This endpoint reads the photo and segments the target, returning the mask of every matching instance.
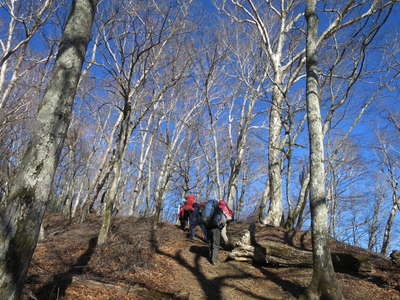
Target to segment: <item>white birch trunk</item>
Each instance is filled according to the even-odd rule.
[[[139,161],[137,178],[133,188],[132,197],[132,203],[129,209],[128,215],[133,215],[138,204],[139,199],[143,190],[143,186],[145,185],[143,176],[146,163],[149,157],[157,131],[161,124],[164,119],[164,116],[158,119],[156,128],[150,132],[150,129],[153,124],[154,119],[157,112],[157,108],[158,108],[161,101],[157,101],[155,105],[154,109],[148,120],[146,128],[143,131],[141,142],[140,160]],[[147,137],[150,135],[150,138]]]
[[[304,170],[301,176],[301,188],[299,193],[298,200],[296,206],[293,210],[291,210],[288,216],[285,226],[288,229],[293,229],[296,220],[300,215],[305,205],[306,198],[310,180],[310,173],[308,169]]]
[[[227,197],[228,201],[228,205],[233,208],[234,207],[237,191],[237,185],[238,177],[242,167],[243,158],[245,153],[250,123],[253,118],[253,114],[254,108],[256,102],[255,95],[250,95],[249,99],[246,97],[243,101],[241,108],[241,113],[238,132],[238,136],[234,144],[231,136],[231,143],[236,145],[235,151],[236,155],[232,158],[231,165],[230,174],[228,184],[228,193]],[[247,106],[247,101],[249,103]],[[255,91],[258,92],[259,90]]]
[[[104,153],[98,168],[91,183],[85,196],[81,204],[81,223],[85,220],[97,197],[99,190],[98,184],[104,181],[104,177],[111,171],[110,166],[111,153],[113,149],[113,142],[115,133],[118,128],[121,124],[123,116],[122,111],[119,115],[107,140],[107,147]],[[95,192],[95,195],[92,194]]]
[[[282,186],[281,163],[281,130],[282,126],[281,123],[280,108],[283,98],[280,88],[276,86],[273,88],[272,103],[270,114],[269,127],[268,158],[269,191],[270,199],[270,203],[268,213],[265,223],[277,227],[280,226],[283,214],[282,197]]]
[[[78,207],[80,203],[80,196],[82,192],[84,184],[84,181],[82,177],[81,182],[81,183],[76,197],[72,207],[71,217],[74,218]]]
[[[389,244],[390,244],[392,227],[394,220],[400,207],[400,201],[398,196],[397,196],[395,191],[393,191],[392,194],[392,205],[387,222],[386,223],[383,239],[381,250],[381,254],[387,255]]]
[[[270,185],[269,184],[269,180],[268,180],[265,185],[265,188],[264,188],[259,209],[259,212],[258,219],[261,224],[266,225],[267,223],[267,212],[268,214],[267,204],[269,197],[269,190]]]
[[[213,141],[214,155],[215,172],[215,176],[217,188],[217,196],[218,200],[222,199],[222,187],[220,177],[220,169],[219,156],[218,141],[215,128],[214,120],[212,112],[210,103],[209,102],[207,98],[207,101],[208,109],[210,120],[210,124]]]
[[[338,300],[343,298],[337,282],[333,267],[328,241],[327,211],[325,189],[324,149],[322,125],[319,100],[320,94],[318,76],[316,70],[317,66],[316,55],[316,48],[318,25],[318,18],[315,11],[316,5],[316,0],[308,0],[306,9],[307,33],[307,41],[306,45],[307,49],[306,58],[307,82],[307,113],[309,137],[310,149],[310,193],[312,224],[313,266],[313,275],[311,283],[306,292],[305,297],[308,299],[317,299]]]

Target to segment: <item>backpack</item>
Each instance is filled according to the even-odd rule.
[[[233,212],[228,206],[226,202],[222,200],[220,201],[219,202],[219,209],[223,212],[225,216],[227,221],[229,221],[233,220],[234,213]]]
[[[227,222],[227,218],[226,216],[221,209],[217,208],[215,211],[211,221],[211,227],[213,228],[217,228],[221,230],[226,224]]]
[[[202,223],[206,225],[206,226],[210,226],[215,212],[218,207],[218,201],[216,200],[208,200],[205,204],[201,214],[201,219]]]

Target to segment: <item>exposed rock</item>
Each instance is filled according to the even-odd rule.
[[[374,269],[373,265],[367,255],[356,254],[352,253],[337,253],[333,252],[331,255],[335,271],[347,272],[362,273],[373,273]]]
[[[395,264],[399,266],[400,266],[400,251],[398,250],[394,250],[390,255],[391,261]]]
[[[296,248],[286,244],[276,241],[261,239],[257,239],[256,234],[256,226],[252,225],[249,230],[245,230],[240,238],[232,240],[234,248],[229,256],[232,259],[240,261],[253,261],[258,264],[269,264],[279,266],[300,266],[308,267],[312,266],[312,252]]]
[[[268,228],[253,224],[247,229],[242,231],[241,235],[237,235],[232,238],[234,248],[229,255],[230,258],[239,261],[251,261],[257,264],[269,265],[283,267],[312,267],[313,262],[312,251],[308,248],[301,247],[296,241],[294,237],[297,233],[290,234],[293,243],[288,243],[283,239],[278,238],[276,235],[267,234]],[[335,270],[340,272],[364,274],[370,274],[375,272],[375,268],[368,254],[354,253],[350,251],[346,252],[340,252],[332,251],[332,260]],[[282,232],[283,237],[289,235],[286,233]],[[306,232],[303,236],[308,234]]]

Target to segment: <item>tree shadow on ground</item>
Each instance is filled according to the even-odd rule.
[[[205,257],[207,260],[209,255],[209,250],[208,246],[191,246],[189,250],[190,252],[195,253],[202,257]]]
[[[190,251],[195,254],[194,265],[193,267],[188,260],[183,257],[182,250],[178,251],[175,255],[167,253],[161,250],[158,243],[155,231],[152,230],[151,242],[154,251],[158,254],[172,259],[192,273],[196,278],[200,286],[204,293],[206,299],[219,300],[223,300],[222,289],[224,287],[230,287],[246,295],[255,299],[266,300],[270,300],[269,298],[256,295],[250,292],[229,284],[229,280],[241,279],[245,279],[252,275],[245,273],[238,275],[219,276],[212,279],[202,270],[207,267],[214,268],[218,268],[218,266],[207,265],[201,264],[202,257],[208,257],[208,247],[202,246],[191,246]]]
[[[265,267],[261,266],[257,266],[255,265],[267,278],[279,286],[285,291],[291,294],[291,295],[296,298],[300,298],[298,297],[305,292],[305,288],[300,285],[287,280],[281,278],[272,272],[268,271]]]
[[[95,250],[97,243],[97,237],[89,239],[89,244],[87,249],[78,259],[66,272],[55,275],[51,281],[42,287],[35,293],[38,300],[53,300],[62,298],[65,294],[65,292],[68,287],[72,282],[73,276],[76,275],[82,274],[89,261]]]

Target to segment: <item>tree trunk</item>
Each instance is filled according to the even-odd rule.
[[[145,165],[149,158],[150,152],[153,148],[153,143],[161,123],[164,118],[162,117],[157,120],[157,124],[154,129],[150,131],[155,115],[156,110],[160,102],[157,102],[153,112],[150,116],[145,129],[142,135],[141,147],[140,158],[138,166],[138,174],[134,186],[131,199],[132,203],[129,209],[128,215],[134,215],[135,211],[138,206],[139,199],[146,185],[145,170]],[[149,134],[151,136],[148,138]]]
[[[112,169],[112,164],[110,161],[111,152],[113,148],[113,139],[115,132],[121,124],[123,116],[123,111],[119,115],[107,140],[108,145],[106,150],[103,155],[103,157],[98,169],[97,168],[96,174],[90,184],[86,195],[82,202],[80,221],[84,222],[88,215],[90,211],[93,207],[98,195],[105,183]]]
[[[245,149],[247,142],[248,135],[250,122],[253,118],[253,114],[254,108],[256,101],[256,95],[250,95],[250,97],[244,99],[241,109],[241,113],[239,127],[238,131],[239,131],[236,141],[236,148],[235,150],[236,154],[231,159],[230,174],[228,184],[228,192],[227,197],[228,201],[228,205],[233,208],[234,207],[237,191],[237,185],[238,177],[242,167],[243,158],[245,153]],[[249,103],[247,108],[247,102]],[[230,142],[233,143],[233,141]]]
[[[265,223],[276,227],[280,226],[283,214],[282,199],[282,188],[281,165],[281,143],[280,134],[282,126],[281,123],[280,108],[283,97],[282,93],[277,83],[281,80],[277,80],[273,89],[272,102],[269,124],[269,133],[268,156],[268,169],[270,192],[269,190],[270,202],[268,213]]]
[[[23,159],[21,166],[12,182],[10,192],[1,204],[0,211],[0,216],[3,226],[1,231],[0,244],[0,299],[19,299],[22,289],[27,269],[37,243],[40,227],[53,182],[55,170],[70,121],[70,117],[87,45],[90,39],[91,27],[97,2],[93,0],[75,0],[73,4],[62,38],[50,81],[42,101],[39,106],[32,138]]]
[[[308,182],[305,193],[304,200],[300,209],[300,210],[299,214],[297,218],[296,227],[294,227],[298,230],[301,230],[302,227],[304,222],[305,217],[304,214],[304,210],[306,205],[307,199],[308,198],[310,193],[309,194],[310,187]]]
[[[374,251],[376,249],[377,243],[377,236],[379,220],[379,214],[381,205],[383,201],[384,197],[381,192],[380,192],[374,206],[374,209],[372,217],[370,218],[370,222],[368,226],[368,250]]]
[[[81,193],[82,193],[83,188],[85,180],[82,177],[81,180],[82,180],[76,197],[71,210],[71,217],[74,218],[76,213],[76,211],[80,203],[79,201]]]
[[[222,186],[220,176],[221,176],[220,171],[220,164],[219,155],[218,142],[217,135],[215,127],[215,123],[212,112],[211,108],[211,104],[207,98],[207,103],[208,111],[210,119],[210,125],[213,139],[214,153],[215,173],[215,177],[217,188],[217,196],[218,200],[223,198],[222,197],[223,193],[222,192]]]
[[[381,250],[381,254],[387,255],[387,252],[390,241],[392,225],[395,217],[397,213],[397,202],[395,192],[393,192],[393,205],[390,212],[385,228],[383,240]]]
[[[295,220],[299,218],[300,215],[304,208],[307,196],[307,192],[309,184],[310,178],[310,174],[308,170],[304,169],[301,175],[301,188],[299,193],[298,200],[296,207],[292,210],[289,213],[285,226],[286,229],[293,229],[295,222]]]
[[[258,215],[258,220],[261,224],[266,225],[266,211],[267,203],[269,196],[269,190],[270,185],[269,184],[269,180],[267,180],[263,193],[263,194],[260,205]]]
[[[111,182],[110,187],[106,192],[104,209],[102,225],[99,233],[97,245],[101,245],[105,243],[107,239],[109,230],[111,223],[112,212],[114,207],[115,199],[117,195],[121,174],[123,161],[131,132],[135,124],[131,120],[131,105],[128,99],[125,99],[125,105],[123,113],[123,117],[119,134],[116,142],[115,157],[111,161],[112,168],[114,175]]]
[[[307,23],[306,60],[307,86],[306,92],[308,128],[309,132],[310,156],[310,195],[312,223],[313,266],[313,275],[311,283],[302,299],[319,299],[336,300],[343,299],[342,294],[337,282],[333,267],[328,241],[327,210],[325,192],[324,148],[322,126],[319,100],[320,96],[317,68],[316,53],[316,46],[318,26],[318,18],[315,11],[316,4],[316,0],[308,0],[305,14]]]
[[[171,167],[173,159],[171,154],[173,150],[169,146],[168,151],[162,163],[161,169],[159,175],[155,191],[155,219],[154,219],[156,223],[160,222],[162,214],[164,207],[164,201],[165,195],[170,177],[171,171]]]

